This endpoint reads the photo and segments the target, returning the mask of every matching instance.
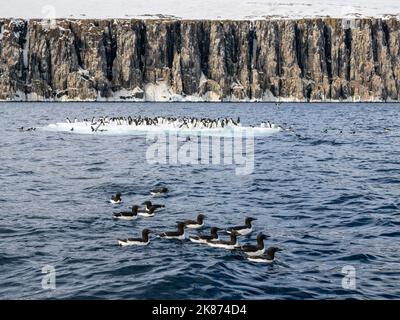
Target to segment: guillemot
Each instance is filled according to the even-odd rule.
[[[197,220],[187,220],[183,221],[184,224],[186,228],[194,229],[198,229],[203,227],[204,226],[204,222],[205,216],[206,215],[200,214],[197,216]]]
[[[208,240],[207,243],[209,246],[217,248],[221,248],[229,250],[232,250],[239,246],[238,240],[237,239],[237,235],[238,235],[237,231],[232,231],[230,234],[230,239],[229,241],[221,240]]]
[[[133,220],[138,218],[138,211],[139,207],[137,205],[133,205],[131,211],[115,212],[113,213],[113,217],[114,219],[129,220]]]
[[[247,235],[251,233],[253,229],[252,228],[251,222],[257,220],[256,218],[248,217],[245,220],[245,225],[243,226],[238,226],[232,227],[227,229],[227,232],[230,233],[234,230],[237,231],[238,235]]]
[[[118,204],[122,202],[122,197],[121,199],[122,194],[119,192],[118,191],[116,195],[111,197],[110,202],[113,204]]]
[[[159,187],[161,188],[157,188],[150,190],[150,194],[154,196],[159,195],[161,195],[169,192],[168,188],[164,187]]]
[[[214,241],[218,240],[218,235],[217,231],[220,229],[217,227],[212,227],[210,230],[210,235],[191,236],[189,238],[191,242],[198,243],[207,243],[207,241]]]
[[[271,263],[274,261],[275,257],[275,253],[279,251],[283,251],[279,248],[275,247],[270,247],[267,249],[267,253],[266,255],[256,256],[249,256],[247,259],[252,262],[261,263]]]
[[[243,252],[249,256],[259,256],[263,254],[265,250],[264,243],[264,239],[266,239],[268,237],[262,233],[259,233],[257,236],[257,243],[258,244],[254,245],[247,244],[240,247],[237,249]]]
[[[148,245],[150,241],[149,237],[149,233],[152,232],[148,229],[144,229],[142,232],[142,237],[140,238],[132,238],[122,239],[118,239],[118,242],[119,246],[125,246],[136,245],[141,246]]]
[[[158,235],[162,238],[169,239],[176,239],[181,240],[185,239],[185,231],[184,224],[183,222],[179,222],[177,225],[177,231],[174,231],[164,232]]]
[[[158,204],[154,204],[150,201],[146,201],[142,204],[145,205],[145,210],[147,211],[151,211],[152,209],[157,210],[162,209],[160,208],[165,208],[165,205]]]
[[[150,210],[142,210],[138,211],[138,213],[140,216],[147,217],[154,217],[156,209],[154,208],[156,207],[151,207]]]

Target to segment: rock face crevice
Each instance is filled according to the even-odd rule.
[[[99,20],[79,20],[61,19],[51,23],[39,20],[22,20],[0,19],[0,100],[45,101],[97,101],[101,100],[118,101],[277,101],[400,101],[400,21],[394,18],[386,19],[359,19],[352,21],[326,18],[322,19],[234,21],[182,20],[125,20],[121,19]]]

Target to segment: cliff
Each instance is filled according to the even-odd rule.
[[[389,101],[400,100],[400,21],[394,18],[384,19],[359,19],[352,21],[326,18],[322,19],[230,21],[153,19],[143,20],[136,19],[80,20],[59,19],[53,25],[40,20],[22,20],[0,19],[0,100],[37,101],[119,101],[123,100],[154,101]]]

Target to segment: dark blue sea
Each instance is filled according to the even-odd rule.
[[[0,299],[350,299],[400,299],[400,104],[276,104],[130,103],[0,103]],[[281,132],[268,136],[255,138],[254,171],[247,175],[236,175],[234,165],[193,165],[149,164],[146,160],[147,141],[144,136],[85,134],[46,131],[18,132],[17,127],[40,127],[64,121],[66,117],[89,118],[103,115],[114,115],[224,117],[240,117],[243,124],[259,124],[262,119],[293,127],[294,132]],[[145,226],[157,232],[174,229],[177,220],[193,218],[200,213],[207,215],[205,233],[214,225],[222,227],[241,224],[246,216],[257,217],[251,237],[240,238],[240,243],[254,243],[258,231],[270,235],[265,244],[283,249],[272,264],[258,264],[248,261],[239,253],[204,246],[185,241],[163,240],[151,236],[150,245],[143,247],[117,247],[117,238],[138,237]],[[134,202],[139,204],[146,200],[164,204],[166,209],[157,213],[155,217],[133,221],[116,221],[111,218],[113,211],[127,210]],[[53,266],[55,273],[55,289],[42,287],[43,266]],[[152,198],[148,190],[161,185],[171,189],[167,197]],[[118,191],[123,193],[123,204],[113,207],[107,200]],[[346,270],[354,270],[347,282]]]

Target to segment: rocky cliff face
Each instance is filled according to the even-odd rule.
[[[400,20],[392,19],[360,19],[347,23],[339,19],[232,21],[142,20],[57,20],[55,24],[37,20],[0,20],[0,100],[55,101],[143,100],[150,101],[186,100],[195,101],[327,101],[384,101],[400,99]]]

